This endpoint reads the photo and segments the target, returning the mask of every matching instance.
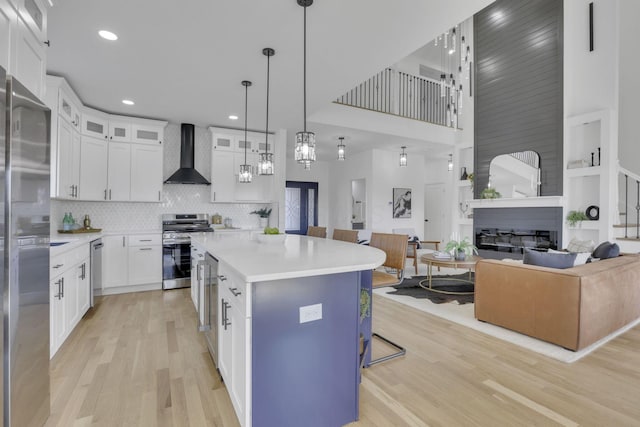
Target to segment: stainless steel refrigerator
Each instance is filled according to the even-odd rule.
[[[0,264],[1,322],[2,367],[0,373],[2,384],[2,420],[5,427],[42,426],[48,418],[50,409],[49,360],[49,250],[50,110],[24,87],[0,68],[0,177]]]

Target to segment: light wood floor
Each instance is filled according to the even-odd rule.
[[[616,426],[640,426],[640,327],[629,331],[574,364],[564,364],[378,296],[374,296],[374,330],[407,347],[407,356],[365,369],[361,389],[360,421],[349,426],[551,426],[555,425]],[[55,357],[51,365],[52,412],[47,426],[238,426],[233,410],[225,389],[213,367],[202,336],[196,330],[196,316],[187,289],[172,291],[157,291],[102,297],[96,307],[89,312]],[[382,344],[376,344],[375,352],[387,351]]]

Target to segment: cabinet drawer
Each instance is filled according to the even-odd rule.
[[[160,234],[143,234],[139,235],[129,235],[129,246],[158,246],[162,244],[162,238]]]
[[[90,252],[89,244],[88,243],[50,258],[50,277],[51,279],[58,276],[83,260],[89,258]]]
[[[247,291],[248,287],[246,283],[232,273],[227,272],[223,269],[220,273],[218,282],[220,287],[224,288],[223,293],[227,295],[229,302],[233,308],[238,310],[245,317],[250,317],[250,313],[247,304]]]

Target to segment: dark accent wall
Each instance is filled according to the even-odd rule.
[[[555,232],[556,241],[554,243],[556,248],[562,248],[562,232],[563,220],[561,207],[530,207],[526,208],[478,208],[474,209],[474,244],[478,244],[475,238],[477,232],[482,229],[494,229],[506,231],[529,230],[542,230]],[[487,251],[483,251],[480,255],[484,257],[500,259],[505,258],[510,258],[521,259],[520,255],[514,255]]]
[[[563,107],[563,0],[498,0],[474,16],[475,112],[475,197],[479,198],[482,191],[488,184],[490,161],[497,155],[526,150],[536,151],[540,156],[542,196],[562,195]]]

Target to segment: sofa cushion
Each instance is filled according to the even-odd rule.
[[[593,252],[592,257],[595,258],[604,259],[613,258],[619,256],[620,250],[617,244],[606,241],[600,244]]]
[[[540,252],[526,248],[524,251],[524,264],[540,266],[553,268],[564,269],[573,267],[575,262],[576,254],[566,253],[558,253]]]
[[[574,254],[576,255],[573,266],[576,266],[585,264],[589,262],[591,262],[591,253],[589,252],[579,252]],[[566,254],[570,252],[564,251],[559,251],[551,249],[550,250],[549,248],[548,253],[553,253]]]
[[[572,238],[567,247],[567,251],[574,253],[579,253],[586,252],[590,253],[594,251],[595,246],[595,242],[592,240],[580,240],[574,237]]]

